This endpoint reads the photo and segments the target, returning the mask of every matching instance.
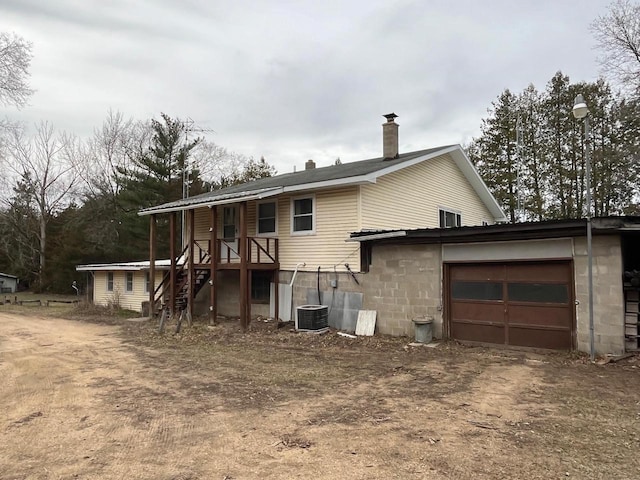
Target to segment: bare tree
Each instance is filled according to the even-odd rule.
[[[198,170],[203,180],[209,185],[221,185],[227,177],[240,174],[245,165],[249,162],[249,158],[241,154],[233,152],[210,141],[204,140],[194,148],[192,156],[191,168]]]
[[[45,122],[38,125],[34,137],[28,137],[24,129],[14,129],[11,133],[6,150],[7,154],[6,161],[7,170],[13,173],[25,201],[33,206],[37,220],[38,230],[32,233],[37,237],[39,263],[37,275],[40,289],[46,286],[44,276],[46,263],[47,241],[47,227],[51,218],[70,203],[72,191],[77,181],[72,160],[66,153],[66,147],[74,141],[66,135],[57,135],[51,125]]]
[[[95,129],[93,136],[83,143],[71,146],[69,154],[75,157],[75,163],[78,168],[78,173],[83,183],[83,188],[88,195],[95,197],[106,195],[113,198],[117,195],[119,187],[115,180],[116,169],[126,167],[132,154],[137,148],[138,136],[147,137],[146,130],[131,119],[125,119],[122,113],[110,110],[101,128]],[[140,140],[143,144],[146,140]]]
[[[19,108],[25,105],[33,90],[29,88],[28,80],[29,76],[29,68],[32,58],[32,45],[21,37],[13,33],[0,32],[0,104],[9,105],[14,105]]]
[[[640,91],[640,4],[633,3],[629,0],[617,0],[610,5],[608,14],[600,16],[591,24],[591,29],[597,42],[597,48],[603,53],[599,59],[603,69],[603,73],[619,84],[623,89],[637,92]]]

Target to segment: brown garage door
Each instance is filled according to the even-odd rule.
[[[571,349],[573,342],[573,298],[571,262],[564,262],[451,264],[447,265],[449,282],[449,307],[450,334],[452,338],[460,340],[551,349]]]

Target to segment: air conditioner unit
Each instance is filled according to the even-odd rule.
[[[328,327],[328,307],[323,305],[303,305],[296,308],[297,309],[296,330],[303,331],[311,331],[315,332],[327,329]]]

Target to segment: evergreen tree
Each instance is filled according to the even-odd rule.
[[[522,220],[542,220],[545,216],[546,201],[545,194],[548,189],[549,168],[548,163],[544,161],[544,152],[540,140],[544,128],[545,118],[541,100],[541,95],[531,83],[519,96],[518,120],[518,158],[521,165],[519,183],[519,197],[522,204]]]
[[[116,181],[121,188],[115,199],[119,208],[119,216],[113,220],[118,222],[119,229],[117,244],[121,249],[117,254],[121,260],[134,260],[148,258],[148,218],[137,216],[138,210],[183,198],[187,191],[185,183],[188,182],[189,192],[194,195],[205,191],[197,169],[190,169],[189,158],[191,151],[200,143],[201,139],[188,140],[184,122],[174,119],[163,113],[160,120],[151,120],[152,135],[150,144],[147,149],[143,149],[132,157],[130,166],[117,166]],[[158,255],[169,256],[169,242],[168,221],[162,217],[158,224]]]
[[[19,180],[13,189],[14,194],[9,200],[6,208],[0,211],[0,269],[16,276],[28,284],[33,284],[37,281],[39,274],[39,229],[38,210],[34,200],[33,183],[28,173],[25,179]]]
[[[602,80],[592,83],[571,84],[568,77],[559,72],[548,83],[545,92],[539,93],[532,84],[516,97],[506,89],[492,105],[487,119],[483,120],[481,136],[473,141],[468,148],[469,155],[488,185],[511,219],[536,220],[555,218],[580,218],[586,214],[586,150],[583,121],[576,121],[571,113],[576,93],[583,94],[589,107],[591,175],[593,214],[600,216],[637,212],[640,174],[637,158],[640,151],[640,106],[638,100],[627,100],[619,94],[613,94],[608,84]],[[523,211],[516,215],[519,203]]]
[[[483,120],[481,128],[482,136],[474,141],[474,145],[469,151],[471,158],[485,182],[507,214],[511,222],[515,222],[517,203],[516,192],[517,186],[516,143],[517,99],[507,88],[492,105],[488,111],[490,116]]]

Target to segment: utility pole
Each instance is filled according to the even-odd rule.
[[[185,147],[189,142],[189,134],[193,132],[202,133],[216,133],[213,129],[204,128],[197,126],[195,121],[191,117],[187,117],[187,119],[182,122],[185,135]],[[182,168],[182,198],[183,200],[189,197],[190,178],[191,172],[185,156]],[[186,213],[183,209],[181,213],[181,227],[182,247],[184,250],[186,239],[185,235],[186,233]]]

